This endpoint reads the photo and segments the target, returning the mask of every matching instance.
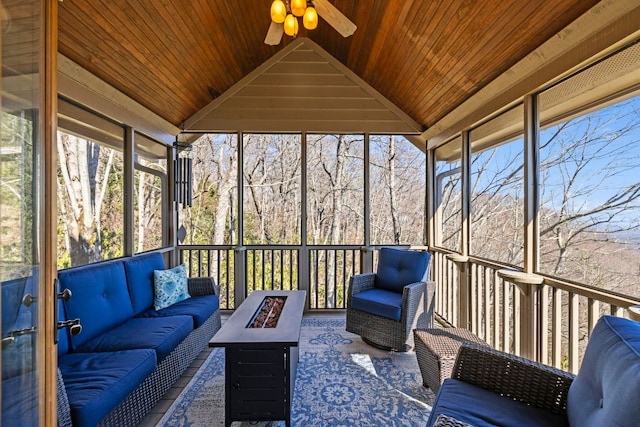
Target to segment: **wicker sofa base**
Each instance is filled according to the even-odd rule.
[[[221,326],[220,310],[218,309],[211,315],[207,321],[188,335],[157,367],[153,373],[101,421],[100,426],[136,426],[180,377],[201,351],[207,347],[209,341]],[[61,375],[58,374],[58,426],[72,426],[69,407]]]

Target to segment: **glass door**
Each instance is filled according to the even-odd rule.
[[[0,291],[2,342],[0,357],[2,372],[1,408],[1,425],[39,426],[40,388],[43,378],[39,369],[44,352],[39,347],[43,341],[39,336],[44,329],[40,320],[43,297],[39,291],[42,287],[40,276],[42,238],[39,225],[42,218],[42,177],[40,107],[41,103],[40,82],[41,71],[42,7],[41,0],[0,0],[2,27],[1,33],[2,71],[0,83],[2,98],[0,122]]]

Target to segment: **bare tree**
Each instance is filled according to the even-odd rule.
[[[65,203],[64,213],[65,231],[68,235],[63,240],[69,244],[68,250],[72,266],[98,261],[102,258],[103,229],[102,208],[109,186],[109,180],[116,154],[115,150],[105,148],[97,143],[85,140],[66,133],[59,133],[57,144],[59,160],[59,171],[64,189],[64,199],[59,203]]]

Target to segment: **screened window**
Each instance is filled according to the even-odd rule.
[[[506,112],[471,131],[469,136],[471,145],[471,168],[470,177],[471,199],[471,230],[470,251],[472,255],[513,265],[522,266],[523,262],[524,234],[524,172],[523,109],[521,105]]]
[[[540,213],[540,271],[551,275],[631,295],[638,295],[637,279],[640,268],[640,177],[640,96],[636,96],[545,126],[541,132],[540,163],[541,182]]]
[[[124,131],[122,127],[64,101],[60,101],[57,144],[58,160],[58,268],[64,268],[124,256],[124,223],[123,198],[124,194],[123,173],[123,161]]]
[[[168,195],[167,172],[167,146],[156,142],[137,133],[135,137],[134,190],[134,247],[136,253],[167,246],[168,216],[167,210],[170,206],[167,199]]]
[[[183,234],[180,239],[180,243],[187,245],[197,245],[212,244],[216,245],[233,244],[237,243],[237,224],[238,220],[237,205],[237,134],[206,134],[198,136],[192,135],[193,140],[189,149],[180,152],[179,156],[192,158],[192,192],[191,206],[178,205],[179,228]]]
[[[299,244],[301,240],[300,234],[301,214],[301,135],[260,134],[245,134],[244,139],[244,163],[243,167],[244,177],[244,244],[253,245]]]
[[[447,249],[457,251],[461,250],[462,225],[461,161],[462,137],[458,137],[439,147],[435,151],[435,201],[434,206],[436,218],[436,244]]]
[[[384,135],[384,136],[370,136],[370,146],[371,236],[371,243],[375,245],[394,244],[407,244],[420,245],[424,244],[425,192],[426,184],[425,180],[426,158],[425,153],[402,136]]]
[[[364,194],[362,190],[364,183],[364,140],[362,135],[307,135],[307,218],[308,244],[319,245],[342,244],[362,244],[364,240]]]

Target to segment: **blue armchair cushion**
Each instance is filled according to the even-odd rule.
[[[99,353],[80,353],[68,354],[58,360],[58,364],[61,371],[69,400],[73,425],[95,426],[146,379],[155,369],[157,365],[156,356],[153,350],[145,349]]]
[[[188,315],[193,317],[194,322],[193,327],[197,328],[207,321],[212,314],[219,308],[219,300],[217,295],[205,295],[190,298],[174,304],[164,309],[158,310],[151,308],[137,316],[145,318],[163,317],[181,315]]]
[[[134,349],[152,349],[156,351],[158,363],[165,359],[171,352],[193,329],[193,320],[191,316],[174,316],[161,318],[132,318],[121,325],[87,342],[76,350],[80,352],[90,353],[97,352],[109,352]]]
[[[381,289],[369,289],[352,295],[351,304],[351,308],[397,321],[401,321],[401,313],[403,294]]]
[[[138,315],[153,306],[154,298],[154,271],[165,269],[163,256],[158,252],[152,252],[124,259],[124,263],[128,286],[131,297],[134,315]]]
[[[381,289],[388,290],[393,292],[402,293],[403,288],[407,285],[412,283],[424,281],[429,263],[430,253],[425,251],[415,251],[387,248],[380,248],[379,253],[378,265],[375,282],[375,287]]]
[[[632,425],[640,420],[640,342],[640,323],[623,318],[605,315],[599,319],[590,337],[579,373],[571,384],[568,395],[567,412],[571,425],[588,427],[609,425],[614,426]]]
[[[176,303],[190,298],[188,291],[188,281],[185,265],[180,265],[176,267],[168,270],[154,270],[154,306],[155,310],[160,310],[170,306]]]
[[[488,390],[454,379],[446,379],[442,385],[435,400],[428,427],[432,427],[439,415],[444,414],[475,427],[513,427],[568,426],[567,420],[564,415],[558,415],[506,398]]]
[[[82,333],[71,338],[72,351],[76,349],[92,339],[112,329],[134,315],[126,279],[124,265],[121,260],[116,260],[59,271],[58,276],[61,289],[68,288],[72,291],[72,298],[64,303],[67,319],[80,318],[83,328]]]

